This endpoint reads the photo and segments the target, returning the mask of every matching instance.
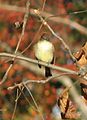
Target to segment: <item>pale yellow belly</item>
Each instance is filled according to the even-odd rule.
[[[53,53],[48,51],[38,51],[36,54],[36,56],[39,60],[50,63],[51,62],[52,62],[53,57]]]

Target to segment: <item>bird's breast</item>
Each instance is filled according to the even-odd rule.
[[[53,59],[54,47],[51,42],[44,40],[43,41],[39,41],[35,46],[34,48],[36,49],[34,49],[36,58],[44,62],[51,63]]]
[[[48,50],[37,50],[36,55],[37,58],[42,61],[50,63],[51,61],[52,63],[53,57],[53,52]]]

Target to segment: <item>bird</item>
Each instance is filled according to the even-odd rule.
[[[36,59],[39,61],[40,61],[50,64],[48,63],[53,64],[54,62],[54,51],[55,49],[53,43],[52,45],[52,41],[51,43],[48,38],[46,36],[42,35],[40,39],[34,46],[34,50]],[[53,75],[52,74],[50,68],[45,66],[45,77],[49,77]],[[41,65],[38,64],[40,68],[41,68]]]

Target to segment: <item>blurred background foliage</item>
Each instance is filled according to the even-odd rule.
[[[34,80],[43,79],[43,77],[38,75],[34,73],[28,69],[16,63],[15,63],[13,67],[9,72],[7,80],[0,89],[0,120],[7,120],[11,119],[11,118],[14,108],[16,94],[17,90],[9,91],[7,89],[8,87],[14,85],[14,83],[19,83],[24,79],[32,79]],[[0,8],[0,52],[8,52],[13,53],[16,47],[18,40],[20,36],[21,30],[17,31],[16,32],[12,26],[15,22],[20,21],[18,22],[23,22],[23,19],[24,13],[12,11],[9,11],[4,8],[4,9]],[[67,14],[73,12],[73,11],[86,10],[87,8],[87,0],[58,0],[46,0],[46,3],[44,11],[48,13],[51,13],[55,15],[59,15],[60,17],[69,19],[78,23],[85,27],[87,27],[87,12],[83,13],[76,14],[70,15],[64,15],[62,14]],[[52,117],[53,112],[53,108],[55,107],[58,95],[63,88],[62,84],[55,80],[52,82],[48,83],[44,85],[32,84],[31,83],[30,88],[34,97],[42,112],[47,115],[47,116],[46,120],[54,120],[53,115]],[[82,33],[78,32],[77,30],[72,27],[65,25],[61,23],[57,23],[48,20],[49,25],[52,27],[55,32],[60,34],[60,35],[70,47],[73,53],[74,52],[78,50],[87,40],[87,36]],[[31,105],[29,105],[23,95],[21,95],[18,101],[17,109],[16,111],[15,120],[39,120],[39,118],[38,113],[34,110],[33,110]],[[41,21],[36,17],[30,14],[29,19],[26,28],[25,33],[20,46],[19,48],[19,52],[22,52],[33,40],[36,33],[39,28]],[[55,53],[56,57],[56,61],[55,64],[58,65],[66,67],[71,69],[75,69],[75,67],[68,53],[64,48],[62,44],[51,34],[50,33],[50,38],[53,43],[54,44],[56,49]],[[12,6],[18,6],[25,7],[26,1],[27,0],[0,0],[0,4],[8,4]],[[9,63],[4,60],[0,59],[0,80],[1,80],[9,65]],[[43,0],[31,0],[31,4],[30,7],[34,9],[41,9],[43,4]],[[33,47],[33,43],[30,48],[23,54],[26,56],[32,58],[34,58]],[[33,104],[33,102],[28,92],[24,89],[23,91],[31,103]],[[46,27],[42,27],[41,31],[49,32],[49,31]],[[72,78],[73,81],[76,78]]]

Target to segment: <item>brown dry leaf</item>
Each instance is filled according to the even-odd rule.
[[[62,119],[76,119],[80,117],[81,116],[77,113],[77,109],[76,105],[72,104],[74,103],[69,99],[69,93],[70,92],[67,91],[63,92],[63,94],[59,97],[58,101],[58,105],[60,109],[61,113],[61,114]]]
[[[87,106],[87,41],[80,50],[75,54],[75,58],[77,59],[77,63],[79,66],[81,74],[83,77],[84,78],[86,79],[81,79],[80,82],[81,91],[82,99],[85,103]]]
[[[81,67],[85,65],[87,65],[87,41],[82,48],[74,55],[77,60],[77,64]]]
[[[87,106],[87,81],[85,80],[81,80],[80,83],[81,89],[81,93],[83,101],[86,103]]]
[[[76,62],[77,66],[78,65],[80,72],[79,72],[82,77],[87,80],[87,41],[80,50],[74,55],[77,61]]]

